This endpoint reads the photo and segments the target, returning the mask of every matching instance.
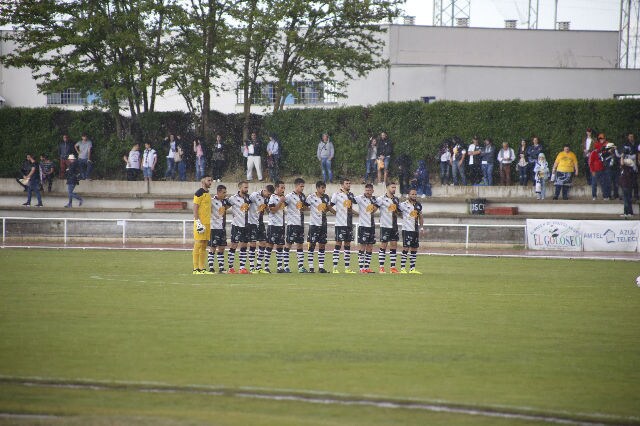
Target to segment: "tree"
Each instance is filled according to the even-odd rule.
[[[275,100],[273,108],[274,112],[281,109],[287,96],[299,97],[294,85],[294,77],[323,82],[326,94],[342,95],[348,81],[356,76],[362,77],[372,70],[385,65],[387,61],[380,59],[384,41],[380,36],[387,30],[380,24],[390,22],[400,14],[403,0],[278,0],[276,15],[283,16],[282,33],[271,46],[267,67],[267,72],[275,78]]]
[[[216,78],[221,76],[224,71],[230,69],[230,31],[227,21],[230,12],[241,0],[191,0],[183,5],[175,20],[175,31],[172,47],[175,57],[174,63],[168,71],[167,78],[163,83],[163,87],[168,88],[175,87],[184,99],[191,113],[195,116],[201,115],[200,134],[206,137],[210,131],[209,126],[209,113],[211,109],[211,91],[221,88],[215,84]]]
[[[235,30],[237,42],[234,46],[236,61],[236,66],[235,70],[240,79],[240,87],[243,93],[243,139],[247,139],[249,132],[251,107],[259,89],[258,79],[265,77],[264,65],[267,53],[279,34],[279,24],[281,17],[276,14],[276,9],[272,0],[248,0],[238,5],[233,14],[234,20],[240,24]]]
[[[14,25],[14,30],[5,37],[16,42],[17,49],[1,58],[8,66],[29,67],[33,70],[40,91],[46,93],[74,88],[86,95],[90,93],[96,95],[96,103],[109,109],[118,123],[118,136],[123,136],[120,117],[121,103],[125,102],[136,127],[138,113],[154,110],[159,77],[165,72],[167,53],[163,38],[166,33],[171,7],[165,0],[112,0],[108,1],[56,0],[23,0],[5,3],[5,12],[0,19],[0,25]]]

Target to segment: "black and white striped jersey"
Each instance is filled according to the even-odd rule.
[[[249,223],[248,217],[249,215],[249,209],[250,201],[248,195],[241,195],[239,192],[232,196],[228,200],[231,205],[232,217],[232,225],[239,227],[247,227]]]

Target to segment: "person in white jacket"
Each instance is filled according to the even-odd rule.
[[[511,185],[511,165],[515,158],[515,154],[514,149],[510,148],[507,142],[503,142],[502,147],[499,151],[497,157],[500,169],[500,175],[501,185],[506,186]]]

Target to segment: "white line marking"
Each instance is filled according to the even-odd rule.
[[[577,413],[565,411],[549,411],[541,413],[536,408],[501,405],[490,405],[462,404],[441,400],[424,400],[413,398],[391,398],[387,396],[367,395],[358,395],[346,393],[311,390],[247,387],[228,388],[223,386],[201,385],[174,385],[160,382],[146,381],[105,381],[90,379],[72,379],[33,377],[20,377],[0,375],[0,382],[26,386],[64,388],[98,391],[107,390],[125,390],[152,393],[169,393],[200,394],[281,401],[292,401],[318,404],[371,406],[381,408],[408,409],[513,419],[539,421],[548,423],[578,425],[602,425],[625,422],[640,423],[640,417],[630,416],[619,416],[596,413]]]

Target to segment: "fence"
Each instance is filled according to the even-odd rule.
[[[124,246],[134,244],[188,244],[192,238],[192,220],[160,219],[114,219],[92,218],[43,218],[21,217],[2,217],[2,245],[21,243],[61,243],[65,244],[90,243],[120,243]],[[526,247],[526,226],[515,224],[504,225],[492,224],[447,224],[425,223],[425,233],[421,238],[421,243],[428,246],[455,246],[467,248],[483,246],[487,247],[498,246]],[[333,222],[329,222],[328,237],[331,241],[334,236]]]

